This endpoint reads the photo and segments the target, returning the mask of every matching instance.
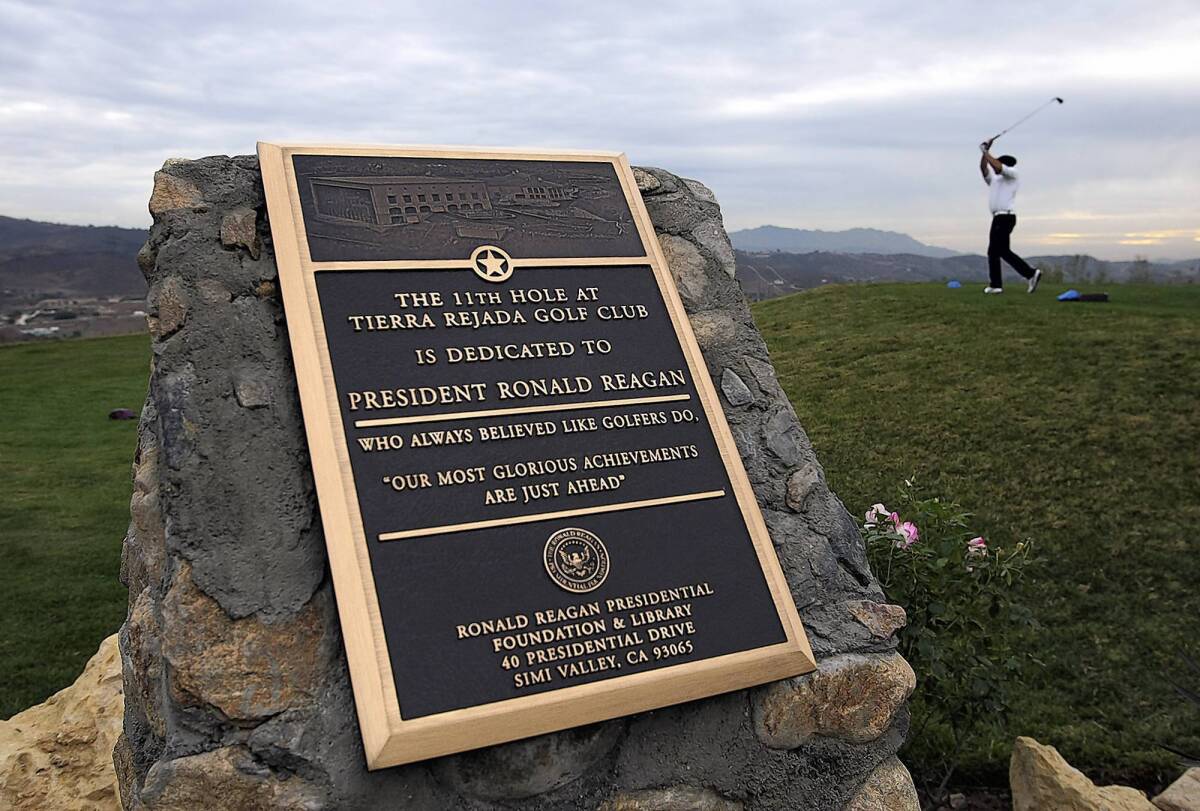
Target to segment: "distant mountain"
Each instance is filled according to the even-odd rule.
[[[734,247],[742,251],[805,253],[815,251],[823,251],[847,254],[906,254],[941,258],[959,255],[955,251],[935,246],[926,245],[903,233],[867,228],[856,228],[840,231],[807,230],[768,225],[732,232],[730,237]]]
[[[145,296],[146,284],[136,262],[136,255],[146,238],[146,231],[128,228],[63,225],[0,216],[0,307],[16,305],[50,297],[110,297]]]
[[[987,279],[987,261],[985,256],[968,254],[939,258],[909,254],[856,254],[829,252],[792,253],[776,251],[749,252],[736,250],[737,276],[747,296],[752,299],[770,298],[827,284],[893,281],[938,281],[956,279],[966,284],[983,285]],[[1167,263],[1106,261],[1085,255],[1028,257],[1030,262],[1046,271],[1045,283],[1051,285],[1097,286],[1125,282],[1180,284],[1200,282],[1200,259]],[[1021,281],[1006,267],[1005,277],[1011,285]]]

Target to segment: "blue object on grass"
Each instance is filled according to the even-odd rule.
[[[961,283],[957,280],[951,280],[947,283],[947,287],[951,289],[958,289],[962,287]]]
[[[1070,301],[1079,299],[1081,295],[1077,289],[1070,289],[1056,297],[1058,301]]]

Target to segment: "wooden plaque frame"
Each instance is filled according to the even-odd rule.
[[[288,329],[348,663],[368,769],[377,769],[504,742],[706,697],[815,670],[814,659],[753,492],[625,155],[620,153],[445,147],[297,145],[259,142],[258,149]],[[786,636],[784,643],[410,719],[401,716],[337,395],[314,275],[315,271],[344,269],[469,268],[470,260],[319,262],[312,261],[292,158],[295,154],[393,157],[600,162],[613,166],[647,255],[626,257],[513,260],[517,266],[649,264],[661,291]]]

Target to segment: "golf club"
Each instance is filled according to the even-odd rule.
[[[1036,108],[1028,114],[1023,117],[991,138],[986,143],[992,143],[1000,137],[1035,115],[1046,107],[1056,103],[1062,105],[1064,100],[1060,97],[1052,97],[1051,99]]]

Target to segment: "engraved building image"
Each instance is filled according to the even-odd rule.
[[[374,225],[418,224],[426,215],[434,213],[461,213],[491,211],[492,206],[485,184],[473,181],[445,180],[423,177],[346,177],[342,178],[316,178],[311,181],[317,211],[320,216]]]
[[[501,209],[538,209],[555,208],[580,196],[577,189],[530,176],[512,175],[499,184],[490,185],[476,180],[442,179],[423,176],[321,177],[310,180],[318,217],[379,226],[418,224],[432,214],[446,214],[469,219],[499,219],[512,215],[502,213]]]

